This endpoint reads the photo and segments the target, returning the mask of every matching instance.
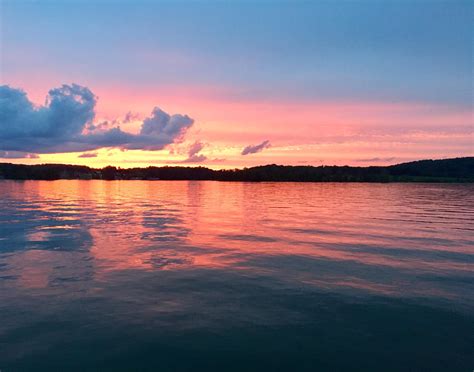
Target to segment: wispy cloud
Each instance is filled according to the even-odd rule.
[[[199,141],[195,141],[189,148],[188,151],[188,158],[183,161],[183,163],[196,163],[206,161],[208,158],[204,155],[199,153],[205,146],[205,144]]]
[[[36,159],[40,157],[36,154],[28,153],[16,151],[0,151],[0,158],[7,159],[22,159],[20,158],[29,159]]]
[[[394,157],[373,157],[371,158],[367,158],[357,159],[354,161],[359,162],[391,162],[396,160],[396,158]]]
[[[257,145],[251,145],[247,146],[242,150],[241,155],[246,155],[260,152],[267,148],[271,146],[269,140],[266,140],[261,143]]]
[[[139,120],[140,116],[138,113],[134,113],[130,111],[127,113],[124,118],[124,123],[128,123],[133,121],[135,120]]]
[[[98,156],[98,154],[96,153],[84,153],[79,155],[78,154],[78,158],[94,158]]]

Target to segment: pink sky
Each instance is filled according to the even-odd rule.
[[[158,106],[167,112],[186,113],[195,120],[193,127],[186,133],[182,142],[173,144],[159,151],[128,150],[106,148],[90,152],[98,156],[87,158],[79,158],[80,153],[45,154],[36,159],[14,159],[19,163],[63,162],[95,166],[114,165],[122,167],[175,164],[184,160],[191,144],[197,141],[204,143],[201,153],[209,159],[199,164],[182,164],[187,165],[204,165],[215,168],[240,167],[271,163],[298,165],[345,164],[353,165],[388,164],[425,158],[439,158],[473,154],[472,114],[469,110],[455,109],[449,106],[414,103],[355,102],[247,99],[237,98],[232,90],[224,87],[192,86],[168,86],[143,88],[116,85],[92,87],[93,92],[98,96],[95,122],[118,120],[123,121],[126,114],[132,112],[134,121],[120,124],[122,129],[131,132],[137,132],[143,119],[149,116],[153,107]],[[44,104],[49,86],[46,82],[32,80],[28,85],[20,79],[10,82],[10,86],[22,86],[31,100],[38,105]],[[272,146],[259,153],[242,156],[241,151],[247,145],[260,143],[268,139]]]
[[[252,166],[272,163],[298,165],[383,165],[421,159],[474,156],[474,128],[472,112],[472,6],[467,2],[398,2],[383,4],[371,1],[346,2],[343,7],[319,2],[283,2],[276,6],[246,2],[124,2],[111,7],[108,1],[94,3],[93,12],[89,2],[62,3],[12,2],[3,5],[0,53],[0,85],[4,85],[5,107],[19,107],[12,97],[18,97],[18,89],[25,91],[34,104],[43,106],[49,90],[76,83],[99,97],[90,113],[95,113],[94,124],[109,121],[108,129],[120,126],[120,135],[141,142],[130,147],[121,142],[111,147],[85,146],[91,151],[51,153],[55,138],[67,142],[59,122],[40,125],[32,115],[29,126],[18,120],[25,112],[17,111],[12,119],[0,106],[0,145],[0,160],[22,163],[69,163],[95,166],[202,165],[215,168]],[[186,115],[194,120],[192,126],[184,125],[183,133],[175,133],[149,152],[151,138],[140,137],[142,122],[151,116],[155,106],[167,113]],[[40,139],[34,137],[46,127],[54,128]],[[11,159],[23,152],[37,157]],[[64,145],[61,151],[82,148],[76,145]],[[74,120],[69,117],[72,131],[76,137]],[[246,155],[241,155],[244,148],[254,149]],[[90,123],[82,122],[85,134]],[[187,164],[187,158],[202,161]]]

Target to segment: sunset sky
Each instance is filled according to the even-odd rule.
[[[374,1],[158,1],[82,0],[44,1],[1,0],[0,82],[0,162],[84,164],[95,167],[110,165],[129,167],[156,165],[200,165],[216,168],[242,167],[273,163],[295,165],[384,165],[419,159],[474,156],[474,131],[472,111],[472,1]]]

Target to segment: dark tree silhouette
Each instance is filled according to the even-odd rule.
[[[33,165],[19,165],[7,163],[0,163],[0,179],[6,179],[23,180],[27,179],[40,180],[69,179],[138,180],[204,180],[260,182],[264,181],[287,182],[474,182],[474,157],[437,160],[424,160],[383,167],[376,166],[366,167],[332,166],[284,166],[275,164],[242,169],[222,170],[213,170],[203,167],[157,167],[122,169],[110,166],[100,169],[95,169],[83,166],[55,164]]]

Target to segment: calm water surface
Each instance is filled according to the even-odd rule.
[[[470,371],[474,368],[474,185],[241,183],[144,181],[0,181],[0,368],[2,372],[28,370],[255,370]]]

